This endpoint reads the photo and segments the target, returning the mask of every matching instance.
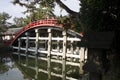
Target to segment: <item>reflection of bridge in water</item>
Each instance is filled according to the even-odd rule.
[[[68,79],[73,80],[78,78],[73,77],[69,76],[72,75],[76,70],[78,75],[82,73],[83,71],[81,66],[82,66],[84,62],[87,58],[87,49],[83,47],[81,47],[77,44],[81,41],[82,35],[71,30],[64,30],[63,27],[62,28],[60,24],[57,24],[57,20],[53,19],[49,19],[47,20],[43,20],[32,22],[28,25],[26,26],[17,33],[15,38],[11,43],[11,45],[14,51],[13,54],[17,54],[18,56],[19,61],[22,62],[22,56],[26,57],[25,58],[25,61],[24,66],[26,66],[32,69],[36,70],[36,74],[40,73],[38,72],[44,72],[42,73],[48,74],[48,80],[52,79],[51,78],[51,76],[54,76],[62,78],[64,80]],[[36,66],[37,68],[29,66],[29,58],[34,59],[35,59],[35,64]],[[37,65],[41,64],[42,66],[42,62],[40,61],[44,61],[48,64],[46,64],[47,69],[40,69]],[[54,70],[60,70],[60,72],[56,73],[55,74]],[[56,64],[60,65],[58,66],[52,66]],[[37,76],[38,76],[37,74],[36,78],[37,80]]]

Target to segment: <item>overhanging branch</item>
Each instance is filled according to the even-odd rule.
[[[58,5],[62,8],[66,10],[69,14],[74,15],[78,14],[78,12],[76,12],[67,7],[61,0],[55,0]]]
[[[84,31],[84,28],[79,16],[80,15],[79,12],[76,12],[67,7],[61,0],[55,0],[58,5],[62,8],[66,10],[72,17],[74,17],[80,26],[82,30],[80,31]]]

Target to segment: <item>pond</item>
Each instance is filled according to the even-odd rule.
[[[44,57],[43,55],[37,59],[36,59],[34,55],[32,57],[32,55],[27,58],[25,57],[27,56],[23,55],[19,57],[19,55],[12,55],[12,57],[8,57],[4,58],[1,59],[0,76],[0,80],[83,80],[81,75],[80,74],[80,70],[79,63],[74,63],[68,62],[64,60],[53,58],[52,59],[50,58]],[[78,62],[80,61],[75,61]],[[88,79],[83,79],[86,80]]]
[[[1,64],[0,71],[0,80],[28,80],[30,79],[26,79],[24,75],[23,74],[15,64],[10,57],[5,57],[7,58],[2,58],[2,61],[0,63]]]

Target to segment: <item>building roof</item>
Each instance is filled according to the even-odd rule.
[[[14,34],[20,30],[21,29],[23,28],[21,27],[17,28],[10,28],[4,33],[7,34]]]
[[[115,34],[116,33],[112,32],[108,31],[110,32],[91,32],[85,33],[82,39],[82,40],[79,45],[90,48],[97,48],[108,49],[113,47],[113,45]]]

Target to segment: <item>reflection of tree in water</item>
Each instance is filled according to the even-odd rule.
[[[2,74],[8,71],[8,70],[13,68],[14,66],[11,64],[9,63],[12,63],[11,58],[7,56],[7,57],[4,55],[0,57],[0,74]]]
[[[10,56],[10,50],[9,46],[5,45],[1,40],[0,45],[0,74],[7,72],[9,70],[9,66],[5,64],[8,62],[10,62],[11,59],[10,58],[11,54]]]
[[[4,62],[0,62],[0,74],[3,73],[7,72],[9,69],[10,68],[6,65],[5,64]]]

